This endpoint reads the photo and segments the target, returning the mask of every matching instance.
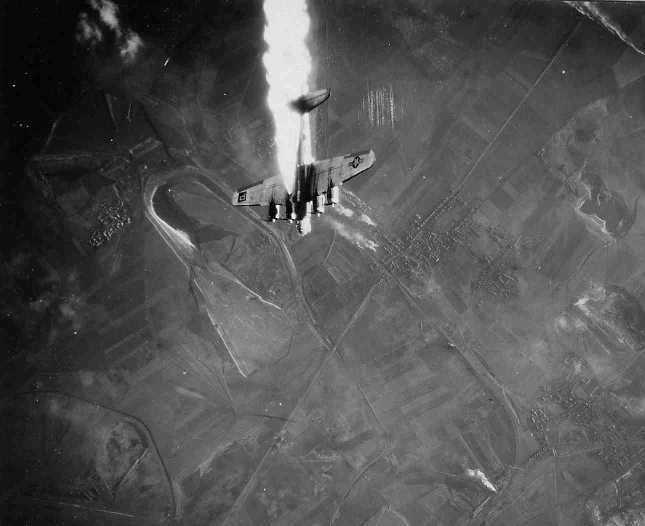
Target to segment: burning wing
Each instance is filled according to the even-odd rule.
[[[282,204],[285,198],[286,192],[283,182],[279,176],[274,176],[248,187],[241,189],[233,194],[233,205],[240,206],[267,205],[272,202],[275,204]]]
[[[338,186],[369,168],[375,163],[375,155],[373,151],[369,150],[317,161],[312,164],[317,176],[319,193],[326,191],[331,184]]]

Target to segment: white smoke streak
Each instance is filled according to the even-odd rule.
[[[466,469],[466,475],[471,478],[478,480],[482,485],[491,491],[496,493],[497,491],[494,485],[490,482],[485,474],[481,470],[477,469]]]
[[[104,39],[105,31],[111,31],[114,35],[119,54],[125,64],[131,64],[144,44],[140,36],[132,30],[123,28],[119,19],[119,7],[110,0],[88,0],[88,6],[94,11],[96,16],[105,29],[101,29],[98,23],[90,19],[88,13],[80,12],[78,20],[76,38],[79,43],[86,44],[93,48]]]
[[[360,220],[364,222],[370,226],[375,227],[377,226],[376,222],[370,218],[367,214],[363,213],[362,213],[360,217]]]
[[[293,189],[301,122],[300,115],[289,107],[289,103],[308,91],[308,82],[311,69],[311,57],[306,44],[310,23],[305,0],[264,0],[264,12],[266,19],[264,38],[268,48],[263,57],[263,62],[266,72],[266,79],[269,85],[267,100],[268,106],[273,116],[275,131],[275,140],[278,169],[288,191]],[[306,160],[311,157],[311,135],[308,114],[303,117],[303,153]]]
[[[351,217],[355,214],[354,213],[351,209],[344,207],[341,203],[337,204],[335,208],[337,212],[347,217]]]
[[[606,299],[606,290],[601,284],[592,283],[586,293],[581,296],[574,304],[577,307],[585,314],[589,317],[593,317],[594,315],[593,311],[586,305],[590,302],[600,302]]]
[[[577,1],[565,0],[565,3],[572,7],[582,14],[601,25],[611,33],[617,37],[636,52],[645,56],[645,51],[638,47],[629,36],[624,32],[622,28],[611,19],[609,15],[602,10],[595,2],[583,1]]]

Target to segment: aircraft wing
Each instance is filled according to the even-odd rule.
[[[234,192],[232,201],[233,205],[240,206],[267,205],[272,201],[276,204],[283,203],[286,193],[284,185],[280,176],[273,176],[253,185]]]
[[[327,190],[330,181],[335,185],[339,185],[364,171],[372,166],[375,161],[375,155],[372,150],[368,150],[335,157],[314,162],[313,166],[316,172],[318,181],[318,192],[322,192]]]

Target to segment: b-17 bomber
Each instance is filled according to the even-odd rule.
[[[257,205],[268,206],[268,219],[273,222],[278,219],[296,223],[299,234],[306,235],[311,231],[311,218],[313,214],[319,216],[323,214],[326,206],[336,206],[340,201],[340,189],[343,183],[370,168],[375,163],[375,154],[371,149],[311,162],[306,162],[303,155],[303,142],[305,138],[302,123],[298,146],[297,162],[292,188],[286,188],[281,175],[276,175],[235,192],[233,198],[233,204],[237,206],[252,206]],[[303,116],[327,100],[330,95],[330,90],[322,89],[304,95],[292,102],[291,106]]]

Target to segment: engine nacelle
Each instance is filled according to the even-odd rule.
[[[297,222],[297,229],[299,234],[304,235],[305,235],[310,233],[312,228],[311,225],[311,215],[305,215],[302,219]]]
[[[294,203],[290,196],[288,196],[286,202],[285,207],[284,218],[290,222],[291,223],[292,221],[296,219],[296,215]]]
[[[277,217],[279,213],[279,205],[276,205],[273,201],[269,203],[268,210],[268,215],[267,220],[273,222],[275,222]]]
[[[324,211],[326,200],[326,198],[324,194],[320,194],[316,196],[316,215],[320,215],[325,212]]]
[[[333,186],[331,189],[330,196],[330,200],[331,206],[334,206],[340,202],[340,190],[339,186]]]

